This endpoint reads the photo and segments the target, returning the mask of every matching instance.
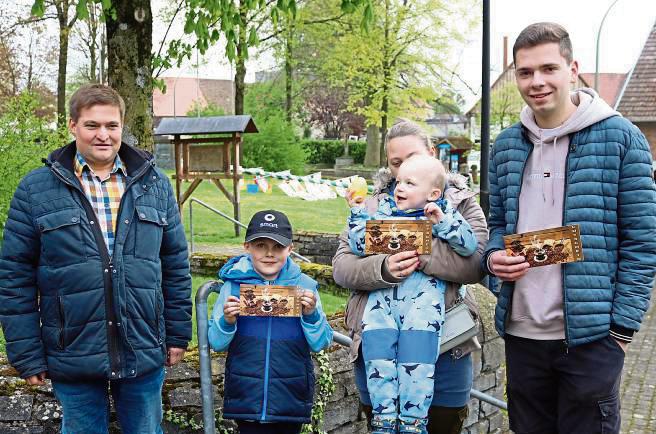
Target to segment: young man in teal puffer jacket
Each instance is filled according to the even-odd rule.
[[[490,240],[484,256],[485,267],[504,282],[500,289],[495,318],[496,327],[505,340],[510,427],[516,433],[571,433],[620,432],[619,387],[625,351],[647,310],[656,266],[656,194],[651,174],[652,159],[649,146],[639,130],[611,108],[591,89],[581,89],[570,93],[570,84],[577,82],[578,64],[572,58],[571,42],[565,29],[554,23],[538,23],[525,28],[518,37],[513,50],[518,88],[527,105],[520,115],[522,121],[497,136],[490,162]],[[502,236],[571,224],[580,224],[584,261],[528,269],[526,258],[506,256]]]

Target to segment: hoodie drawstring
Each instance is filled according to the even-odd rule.
[[[542,129],[540,129],[539,132],[540,155],[540,167],[541,175],[540,173],[541,181],[541,191],[543,199],[543,202],[547,203],[546,202],[545,188],[544,184],[545,180],[544,181],[545,175],[544,164],[543,153],[544,143],[542,139]]]
[[[555,193],[554,189],[555,179],[551,178],[551,190],[552,206],[556,205],[555,204]],[[554,137],[553,146],[553,155],[555,155],[556,151],[556,144],[558,137]],[[552,170],[556,169],[555,168],[555,162],[552,162],[552,166],[554,166]],[[553,175],[555,176],[555,172]]]
[[[543,202],[546,203],[546,198],[544,182],[545,184],[545,171],[543,155],[543,149],[545,145],[542,139],[542,130],[540,129],[539,145],[540,149],[540,157],[541,183],[541,187]],[[555,167],[551,167],[549,174],[550,178],[552,206],[556,205],[555,204],[555,196],[554,185],[555,181],[553,178],[555,175],[554,171]],[[553,154],[555,155],[558,137],[554,136],[552,145],[553,147]],[[552,166],[554,166],[554,162],[552,162]]]

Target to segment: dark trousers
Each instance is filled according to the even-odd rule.
[[[543,341],[527,339],[506,335],[505,342],[507,369],[507,390],[510,427],[516,434],[620,433],[620,410],[619,389],[624,360],[624,352],[616,341],[609,336],[593,342],[568,349],[564,341]]]
[[[428,414],[428,421],[427,430],[428,434],[459,434],[462,430],[464,422],[468,415],[469,410],[467,406],[459,407],[452,407],[430,406]],[[361,404],[362,409],[366,416],[369,428],[371,428],[372,410],[372,406]]]
[[[237,421],[240,434],[297,434],[301,432],[302,427],[302,423],[265,423],[242,421]]]

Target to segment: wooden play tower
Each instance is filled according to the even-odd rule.
[[[234,116],[197,117],[181,117],[163,118],[155,130],[156,136],[169,136],[174,149],[176,196],[181,214],[185,202],[204,179],[215,184],[233,205],[235,219],[240,221],[240,200],[239,181],[242,176],[239,170],[242,135],[246,133],[257,133],[258,129],[250,115],[236,115]],[[222,179],[232,179],[232,194],[222,182]],[[183,181],[190,181],[191,185],[183,192]],[[235,224],[235,235],[239,236],[240,230],[239,226]]]

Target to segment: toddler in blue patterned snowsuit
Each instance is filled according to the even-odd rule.
[[[440,337],[445,314],[444,305],[445,282],[416,270],[398,285],[370,292],[363,316],[362,333],[363,354],[367,376],[367,385],[373,408],[372,428],[374,433],[401,433],[425,433],[428,413],[433,397],[435,364],[439,354]],[[429,218],[433,224],[433,236],[448,242],[461,256],[471,256],[477,248],[477,240],[469,224],[442,196],[446,182],[446,173],[440,161],[422,156],[414,156],[405,160],[399,168],[393,198],[388,196],[379,201],[377,212],[370,216],[363,206],[354,206],[348,219],[350,247],[356,255],[363,256],[366,221],[372,219],[417,218]]]

